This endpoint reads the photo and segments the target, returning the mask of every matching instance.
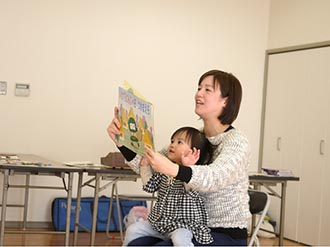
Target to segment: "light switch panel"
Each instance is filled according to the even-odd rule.
[[[0,81],[0,95],[6,95],[7,91],[7,82],[5,81]]]
[[[24,96],[26,97],[30,95],[30,85],[28,84],[16,83],[15,94],[17,96]]]

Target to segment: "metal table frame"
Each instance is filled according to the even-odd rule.
[[[118,194],[117,183],[119,181],[136,181],[140,176],[131,170],[127,169],[95,168],[87,168],[83,170],[90,176],[93,177],[84,183],[82,174],[79,175],[77,196],[76,207],[76,214],[73,245],[76,246],[78,237],[79,223],[79,217],[80,219],[79,211],[81,198],[82,188],[88,186],[94,188],[94,196],[93,213],[91,235],[90,241],[90,245],[93,246],[95,241],[96,225],[98,206],[98,199],[101,191],[105,189],[110,186],[112,186],[110,202],[109,216],[112,212],[112,202],[115,197],[117,204],[117,211],[120,220],[121,214],[120,208],[119,199],[122,198],[133,200],[154,200],[157,198],[154,196],[146,196],[126,195],[122,195]],[[119,220],[120,236],[123,242],[123,226],[121,221]],[[109,229],[111,217],[108,217],[107,228],[107,234],[110,238]],[[101,187],[99,182],[102,180],[109,181]]]
[[[121,169],[85,169],[84,171],[94,177],[83,184],[82,174],[79,175],[76,214],[74,234],[74,246],[77,242],[79,223],[79,211],[77,211],[80,207],[81,189],[85,186],[94,187],[94,196],[93,217],[91,233],[90,245],[93,246],[95,241],[96,223],[98,204],[99,193],[109,186],[112,186],[110,206],[109,215],[111,215],[113,197],[117,200],[117,212],[120,219],[121,214],[119,204],[119,198],[145,200],[156,200],[156,196],[144,197],[139,197],[132,195],[119,195],[118,190],[117,181],[135,181],[139,176],[131,170]],[[258,189],[262,186],[268,190],[269,194],[278,198],[281,200],[280,212],[279,233],[275,233],[279,238],[279,246],[283,246],[285,208],[286,194],[287,182],[292,181],[299,181],[299,177],[286,177],[262,175],[249,175],[249,181],[252,186],[253,184],[254,189]],[[281,193],[279,194],[270,187],[277,186],[279,183],[281,186]],[[123,227],[121,222],[119,223],[121,240],[123,240]],[[107,180],[110,181],[101,187],[100,186],[100,180]],[[108,216],[108,226],[109,228],[111,217]],[[107,228],[107,234],[109,233],[109,229]]]
[[[82,173],[81,169],[73,167],[69,167],[56,162],[50,161],[36,155],[24,154],[18,154],[17,156],[22,160],[36,163],[40,162],[49,164],[47,166],[27,165],[23,165],[18,162],[9,164],[0,164],[0,169],[4,176],[2,193],[1,216],[0,245],[3,246],[5,233],[21,233],[25,234],[32,233],[48,233],[65,234],[65,245],[69,246],[70,228],[70,222],[72,194],[72,189],[74,173]],[[28,211],[29,191],[31,189],[46,189],[65,190],[67,193],[67,207],[66,228],[66,232],[44,231],[37,232],[35,231],[27,231],[27,217]],[[6,212],[7,207],[19,207],[23,208],[23,226],[21,230],[5,230]],[[57,186],[36,186],[30,185],[30,177],[35,175],[40,176],[52,176],[61,178],[63,182],[63,187]],[[24,197],[24,205],[16,204],[7,204],[8,192],[9,188],[21,188],[25,190]],[[14,176],[17,175],[25,175],[25,185],[9,185],[10,176]],[[67,174],[67,185],[65,178]]]
[[[250,175],[249,178],[250,184],[253,185],[254,189],[258,189],[262,186],[267,189],[270,195],[274,196],[280,199],[280,214],[279,229],[279,233],[275,233],[279,238],[279,246],[283,246],[284,232],[284,228],[285,208],[286,196],[287,182],[290,181],[299,181],[299,177],[290,176],[290,177],[277,176],[263,175]],[[271,188],[273,186],[277,186],[277,184],[281,184],[281,190],[280,194]]]

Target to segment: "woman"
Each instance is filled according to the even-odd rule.
[[[202,120],[204,125],[203,131],[211,143],[218,146],[214,152],[212,162],[207,166],[195,166],[185,167],[174,163],[161,154],[148,149],[145,155],[154,171],[173,177],[186,183],[191,189],[205,193],[206,200],[205,205],[209,218],[209,225],[213,239],[212,246],[247,245],[247,226],[250,215],[248,189],[248,170],[250,151],[250,146],[248,140],[239,130],[235,129],[232,125],[239,112],[242,94],[241,84],[237,78],[229,73],[218,70],[211,70],[202,75],[198,84],[198,89],[195,95],[195,112]],[[122,146],[119,148],[134,171],[139,172],[139,163],[142,157]],[[144,237],[132,241],[129,245],[171,245],[171,242],[149,237]],[[115,117],[108,128],[108,132],[112,140],[116,143],[116,137],[119,133],[119,120]],[[199,154],[197,149],[187,154],[183,155],[182,159],[194,157]],[[197,241],[193,241],[194,245],[200,245]]]

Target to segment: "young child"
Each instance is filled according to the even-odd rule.
[[[207,226],[208,218],[204,205],[203,199],[199,192],[185,189],[185,183],[163,174],[157,172],[153,172],[147,163],[147,159],[143,158],[141,162],[140,173],[143,184],[143,189],[147,192],[151,193],[158,191],[157,201],[149,214],[147,221],[140,221],[129,226],[126,231],[125,239],[123,245],[125,246],[134,239],[145,236],[153,236],[164,240],[171,239],[174,246],[194,246],[192,242],[193,236],[200,244],[207,244],[213,241],[210,230]],[[192,162],[182,160],[183,157],[195,149],[199,150],[199,158],[195,165],[207,165],[211,160],[214,147],[209,142],[202,132],[192,127],[182,127],[174,132],[171,138],[171,143],[164,154],[172,161],[180,165],[189,166],[195,164],[184,164]]]

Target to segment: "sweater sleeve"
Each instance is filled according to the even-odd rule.
[[[179,170],[177,176],[175,178],[183,182],[189,183],[190,180],[192,176],[192,171],[191,167],[179,165]]]
[[[152,176],[152,170],[150,166],[148,165],[146,166],[140,166],[140,174],[143,186],[144,185],[146,185],[148,181],[149,181]]]
[[[118,147],[119,150],[127,161],[130,161],[134,159],[136,155],[136,153],[124,146],[120,146],[122,147]]]

